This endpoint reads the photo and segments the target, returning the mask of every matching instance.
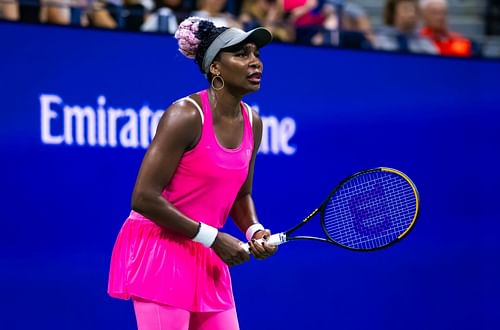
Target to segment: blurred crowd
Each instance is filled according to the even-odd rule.
[[[449,4],[447,0],[384,0],[382,16],[384,25],[375,28],[372,24],[366,10],[354,1],[334,0],[0,0],[0,19],[36,23],[45,23],[137,31],[166,33],[173,34],[181,21],[188,16],[198,16],[211,19],[218,26],[232,26],[247,30],[260,26],[271,29],[276,41],[314,45],[335,46],[346,48],[367,49],[469,57],[482,56],[480,43],[450,29],[448,22]],[[500,0],[485,0],[485,35],[500,35]]]

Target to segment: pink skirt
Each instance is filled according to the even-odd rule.
[[[126,220],[120,231],[112,252],[108,286],[108,292],[110,296],[123,299],[135,297],[195,312],[207,312],[222,311],[234,308],[234,301],[229,270],[226,264],[210,249],[185,237],[171,232],[133,211],[130,217]]]

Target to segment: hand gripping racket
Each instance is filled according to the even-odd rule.
[[[359,172],[343,180],[330,194],[322,204],[298,224],[287,231],[271,235],[267,243],[277,245],[291,241],[304,240],[311,240],[334,244],[351,250],[362,251],[371,251],[386,247],[400,240],[408,234],[416,222],[419,210],[419,195],[416,187],[409,177],[397,170],[384,167],[380,167]],[[312,219],[319,212],[320,220],[326,238],[308,236],[291,236],[294,232]],[[242,246],[246,251],[250,251],[247,242]]]

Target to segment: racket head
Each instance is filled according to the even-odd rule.
[[[408,176],[397,170],[385,167],[380,167],[359,172],[343,180],[331,193],[320,209],[322,227],[326,235],[331,242],[348,249],[358,251],[370,251],[384,248],[400,240],[408,234],[413,227],[418,216],[420,203],[417,188]]]

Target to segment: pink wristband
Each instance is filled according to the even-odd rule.
[[[265,230],[265,228],[259,223],[255,223],[257,224],[253,224],[247,228],[246,233],[247,234],[245,234],[248,241],[250,241],[253,237],[256,232],[261,230]]]

